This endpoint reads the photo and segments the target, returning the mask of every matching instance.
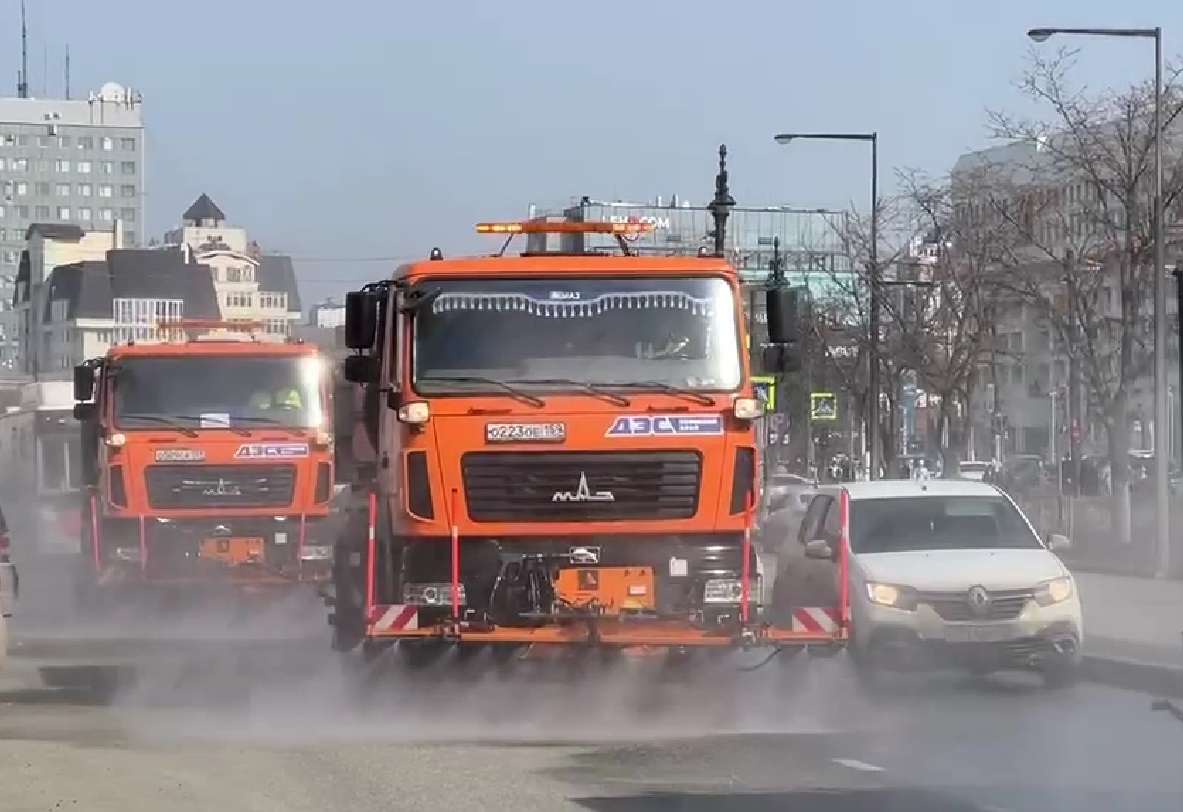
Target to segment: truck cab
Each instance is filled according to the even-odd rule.
[[[342,648],[368,639],[447,635],[462,639],[520,643],[584,641],[583,620],[594,616],[595,639],[674,645],[723,640],[735,626],[755,619],[761,590],[759,564],[750,543],[757,451],[754,423],[764,412],[753,392],[746,350],[746,327],[737,276],[725,259],[711,256],[640,257],[620,238],[621,254],[561,251],[446,259],[440,250],[347,297],[346,344],[358,353],[346,361],[346,376],[366,392],[361,427],[376,453],[368,535],[356,529],[341,542],[337,569],[333,620]],[[527,222],[479,224],[478,232],[501,235],[599,233],[621,237],[648,224]]]
[[[319,581],[327,576],[331,548],[326,529],[334,482],[331,369],[316,347],[297,341],[262,341],[250,323],[187,321],[162,323],[166,341],[113,346],[106,355],[78,366],[74,373],[74,416],[81,422],[84,493],[79,547],[86,586],[220,582],[256,585]]]

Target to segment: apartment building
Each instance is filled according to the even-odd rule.
[[[124,224],[123,238],[127,246],[137,246],[143,213],[144,141],[141,94],[111,81],[83,99],[0,98],[0,369],[16,369],[17,323],[4,315],[13,308],[13,291],[28,228],[35,223],[73,225],[87,232],[110,231],[117,219]]]
[[[1012,246],[1018,256],[1029,256],[1030,269],[1047,279],[1043,296],[1053,302],[1066,296],[1053,259],[1075,256],[1101,277],[1100,306],[1111,319],[1120,319],[1120,300],[1117,269],[1105,262],[1113,247],[1097,227],[1098,209],[1096,184],[1067,170],[1046,141],[1015,142],[961,156],[952,172],[955,193],[962,202],[962,218],[990,218],[986,206],[999,206],[998,194],[1012,196],[1013,215],[1021,219],[1032,244]],[[998,428],[1005,432],[1005,451],[1049,456],[1062,454],[1076,435],[1084,451],[1104,451],[1105,436],[1102,424],[1089,418],[1089,395],[1083,383],[1076,397],[1077,409],[1069,409],[1069,382],[1073,351],[1035,308],[1016,300],[1000,309],[995,327],[999,339],[994,360],[980,368],[971,411],[980,453]],[[1178,315],[1173,291],[1168,297],[1171,343],[1168,350],[1169,410],[1172,416],[1167,429],[1176,458],[1183,452],[1183,438],[1178,430],[1182,405],[1178,368]],[[1128,390],[1132,448],[1150,448],[1153,444],[1153,380],[1147,373]],[[1178,226],[1183,220],[1183,200],[1166,211],[1168,230],[1168,266],[1182,257]],[[1154,310],[1149,296],[1140,306],[1148,322]],[[984,196],[992,197],[988,204],[981,203]]]

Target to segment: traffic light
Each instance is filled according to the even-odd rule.
[[[775,287],[766,292],[766,311],[769,345],[764,352],[765,370],[784,373],[800,371],[803,367],[811,325],[811,317],[807,290],[803,288]]]

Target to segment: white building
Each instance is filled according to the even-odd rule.
[[[302,316],[297,281],[290,257],[263,253],[256,242],[249,240],[246,229],[228,224],[224,213],[206,194],[202,194],[184,214],[181,227],[167,233],[154,247],[162,249],[184,248],[192,254],[193,261],[210,268],[221,316],[225,319],[260,321],[264,323],[266,334],[277,338],[290,336],[292,325],[298,324]]]
[[[1003,195],[1032,244],[1013,248],[1030,256],[1032,269],[1049,268],[1044,293],[1049,301],[1065,300],[1062,283],[1056,281],[1053,258],[1074,255],[1108,277],[1100,290],[1100,306],[1111,318],[1120,320],[1120,298],[1115,269],[1104,267],[1104,259],[1112,249],[1098,223],[1097,185],[1086,178],[1073,177],[1057,164],[1047,141],[1016,142],[964,155],[956,163],[951,176],[962,206],[959,217],[988,222]],[[1063,454],[1071,443],[1072,423],[1067,403],[1072,354],[1036,308],[1016,302],[1001,311],[996,325],[998,344],[995,364],[980,368],[972,410],[979,435],[989,434],[994,408],[1006,418],[1007,447],[1012,453]],[[1151,448],[1153,443],[1153,381],[1149,374],[1138,380],[1128,393],[1132,449]],[[1173,347],[1168,354],[1171,446],[1177,456],[1183,444],[1179,431],[1181,404],[1178,368],[1178,319],[1172,282],[1167,301]],[[1077,425],[1083,451],[1105,451],[1103,427],[1082,414]],[[1077,397],[1078,411],[1088,412],[1088,388],[1083,380]],[[1180,222],[1183,202],[1166,214],[1168,224]],[[1149,297],[1142,304],[1143,315],[1150,320],[1153,302]],[[1168,264],[1179,256],[1177,244],[1168,246]]]
[[[330,329],[344,326],[345,320],[345,309],[344,305],[336,302],[331,298],[311,307],[307,324],[314,327]]]
[[[19,261],[29,227],[35,223],[70,225],[89,231],[110,231],[117,220],[123,221],[125,244],[137,246],[144,201],[144,135],[141,94],[111,81],[82,99],[0,98],[0,314],[13,306],[13,294]],[[0,365],[12,369],[17,340],[12,319],[0,319]]]

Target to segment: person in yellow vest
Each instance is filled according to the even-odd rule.
[[[283,387],[276,392],[272,404],[272,408],[284,410],[290,410],[297,411],[303,409],[302,399],[299,393],[296,389],[289,387]]]

